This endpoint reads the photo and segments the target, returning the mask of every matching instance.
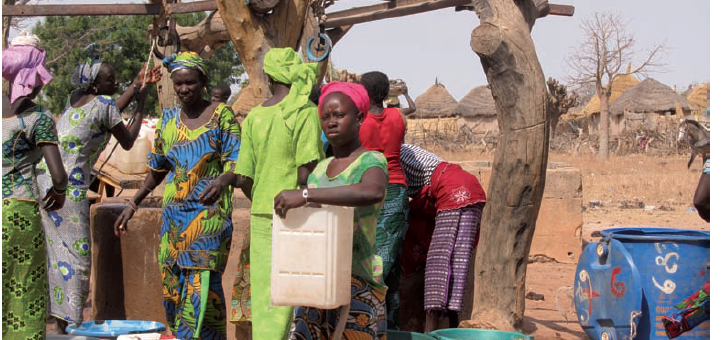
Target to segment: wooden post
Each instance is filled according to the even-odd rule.
[[[263,68],[263,59],[266,52],[274,47],[290,47],[294,49],[298,48],[306,19],[306,15],[310,2],[309,0],[294,0],[282,1],[274,8],[270,14],[258,15],[242,1],[232,0],[217,0],[218,10],[233,42],[248,76],[250,83],[241,93],[238,99],[232,107],[236,114],[244,115],[271,95]]]
[[[548,155],[549,130],[546,119],[547,95],[545,80],[530,33],[539,12],[532,0],[474,0],[473,5],[482,23],[472,32],[471,47],[479,56],[491,88],[498,112],[498,120],[500,131],[499,143],[494,157],[488,197],[482,221],[475,270],[475,292],[472,319],[462,322],[461,326],[519,331],[522,326],[525,307],[524,295],[527,260],[543,193]]]

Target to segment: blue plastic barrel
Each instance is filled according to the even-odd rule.
[[[98,337],[117,337],[121,335],[134,334],[163,332],[166,328],[163,323],[152,321],[126,320],[96,320],[94,321],[86,321],[77,325],[72,323],[66,327],[66,332],[72,335],[76,335]]]
[[[661,318],[676,304],[701,289],[706,281],[710,281],[710,232],[705,231],[653,228],[615,228],[601,231],[602,239],[587,246],[580,256],[574,280],[574,301],[580,325],[592,340],[604,339],[612,340],[630,338],[645,340],[650,339],[668,339]],[[684,339],[710,339],[710,322],[705,322],[683,335]]]
[[[485,329],[459,328],[453,329],[442,329],[431,332],[428,334],[439,340],[532,340],[535,338],[531,335],[526,335],[522,333],[516,332],[505,331]]]
[[[437,340],[437,339],[429,335],[419,333],[411,332],[401,331],[387,330],[387,339],[390,340]]]

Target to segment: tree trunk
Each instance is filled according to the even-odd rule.
[[[165,108],[173,105],[177,103],[177,98],[173,88],[173,84],[169,73],[165,67],[162,67],[163,61],[153,56],[154,61],[154,65],[161,65],[161,70],[163,74],[162,79],[156,84],[157,88],[159,111],[162,119],[162,114]],[[169,55],[173,53],[174,49],[174,46],[167,46],[158,48],[159,51],[165,55]]]
[[[608,99],[608,95],[605,94],[603,90],[598,92],[598,97],[600,101],[600,113],[599,136],[599,158],[603,160],[608,159],[609,155],[609,122]]]
[[[482,24],[472,32],[471,47],[479,56],[499,111],[498,116],[500,139],[494,158],[488,198],[481,226],[480,237],[476,260],[475,292],[472,319],[461,323],[465,327],[491,328],[505,330],[521,330],[525,305],[524,295],[527,260],[543,193],[548,155],[549,130],[546,118],[547,102],[547,93],[545,80],[530,33],[538,13],[532,0],[474,0],[474,6]]]
[[[244,115],[271,95],[263,68],[263,57],[270,48],[277,47],[290,47],[297,50],[303,30],[310,1],[306,0],[289,0],[280,2],[272,11],[272,13],[261,16],[252,11],[243,1],[233,0],[217,0],[219,12],[234,44],[248,76],[250,83],[241,93],[238,99],[232,107],[236,114]]]
[[[5,50],[8,46],[8,41],[9,33],[12,17],[10,16],[3,16],[2,19],[3,38],[2,43],[2,50]],[[11,86],[10,82],[2,78],[2,96],[10,96],[10,86]],[[3,3],[5,5],[13,5],[15,2],[15,0],[4,0]]]

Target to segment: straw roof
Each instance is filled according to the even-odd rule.
[[[710,83],[706,83],[697,87],[686,97],[688,101],[692,106],[694,111],[704,111],[709,109]]]
[[[611,104],[622,94],[639,83],[639,80],[631,74],[623,74],[615,77],[613,83],[611,94],[609,101],[609,105]],[[582,112],[584,116],[588,116],[596,113],[600,113],[600,101],[597,95],[594,95],[587,104],[584,108]]]
[[[415,116],[418,118],[450,117],[455,113],[457,102],[450,93],[449,93],[444,85],[440,83],[436,83],[415,99],[416,111]]]
[[[676,111],[678,104],[682,110],[690,110],[690,106],[686,98],[677,93],[671,88],[651,78],[647,78],[642,82],[625,92],[612,103],[609,108],[610,112],[617,115],[622,114],[625,110],[638,113],[647,112],[657,112]]]
[[[495,102],[492,96],[490,88],[486,85],[482,85],[472,89],[459,101],[455,111],[459,116],[468,118],[473,117],[495,117],[497,113],[496,114]]]

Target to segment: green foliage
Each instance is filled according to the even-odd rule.
[[[152,16],[89,16],[57,17],[51,16],[36,25],[33,31],[41,40],[42,46],[47,52],[47,66],[54,78],[44,89],[40,101],[56,114],[61,113],[73,88],[70,82],[71,76],[83,59],[83,49],[93,43],[101,54],[101,58],[113,66],[122,91],[129,85],[147,60],[150,47],[147,30],[152,23]],[[209,60],[211,72],[209,82],[209,87],[222,83],[239,84],[244,70],[231,42],[214,53]],[[179,26],[193,26],[205,18],[205,13],[177,15]],[[156,87],[152,85],[146,105],[150,116],[159,116]]]

